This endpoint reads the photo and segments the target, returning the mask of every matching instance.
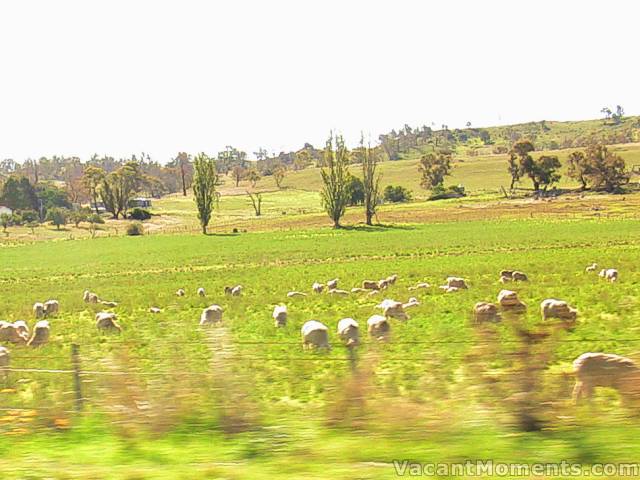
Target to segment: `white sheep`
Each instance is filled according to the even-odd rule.
[[[103,306],[111,308],[119,306],[118,305],[118,303],[113,301],[100,301],[100,302]]]
[[[408,287],[408,290],[411,291],[422,289],[426,289],[430,288],[430,283],[420,282],[413,286]]]
[[[84,293],[83,298],[84,302],[89,303],[95,304],[99,303],[99,298],[97,294],[93,293],[88,290],[85,290]]]
[[[390,324],[385,316],[379,315],[373,315],[368,319],[367,323],[367,327],[369,335],[379,340],[387,339],[391,328]]]
[[[307,295],[307,294],[302,292],[296,291],[291,291],[287,293],[287,297],[290,298],[302,297],[306,297]]]
[[[574,308],[569,306],[567,302],[555,299],[547,299],[541,302],[541,311],[543,320],[554,318],[566,320],[575,320],[577,316],[577,310]]]
[[[417,306],[421,305],[420,304],[420,302],[414,297],[410,297],[408,301],[407,302],[403,304],[403,308],[405,309]]]
[[[231,293],[232,296],[239,296],[242,294],[243,288],[241,285],[237,285],[232,288]]]
[[[447,287],[453,287],[459,289],[467,289],[468,287],[465,280],[462,278],[449,276],[451,277],[447,277],[446,283]]]
[[[33,306],[33,310],[34,316],[36,319],[40,319],[44,318],[45,315],[44,304],[40,302],[36,302]]]
[[[513,271],[511,277],[514,282],[521,281],[528,281],[528,277],[525,273],[518,271]]]
[[[44,311],[44,315],[48,317],[49,316],[51,316],[56,315],[59,311],[59,302],[56,300],[47,300],[43,305]]]
[[[96,327],[100,330],[109,331],[115,331],[120,332],[123,330],[120,326],[117,321],[117,315],[112,312],[103,312],[96,313],[95,320]]]
[[[17,344],[23,344],[27,343],[28,339],[28,332],[25,334],[22,328],[21,328],[14,323],[4,321],[0,321],[0,341],[6,341]]]
[[[398,278],[398,274],[394,274],[386,278],[386,282],[390,285],[394,285],[396,282]]]
[[[389,284],[386,278],[378,281],[378,290],[383,290],[387,288],[388,288]]]
[[[25,339],[25,343],[28,339],[29,335],[29,329],[27,323],[23,320],[18,320],[14,322],[13,321],[13,325],[16,330],[20,336],[21,336]]]
[[[507,290],[501,290],[497,296],[497,300],[500,306],[505,309],[515,310],[522,309],[526,309],[526,304],[521,301],[515,291]]]
[[[337,289],[329,289],[328,292],[329,295],[338,296],[348,296],[349,294],[349,292],[345,290]]]
[[[498,310],[498,308],[495,304],[487,302],[477,302],[474,307],[474,317],[477,322],[492,321],[498,321],[500,317]]]
[[[323,292],[324,288],[324,285],[320,283],[316,282],[315,281],[312,285],[312,291],[319,294]]]
[[[40,320],[35,324],[32,335],[27,344],[28,346],[37,347],[43,345],[48,342],[50,335],[50,329],[49,322],[45,320]]]
[[[410,318],[404,310],[404,304],[400,302],[390,299],[386,299],[376,306],[376,308],[382,309],[385,317],[390,318],[395,318],[401,320],[407,320]]]
[[[162,312],[162,310],[160,308],[156,307],[150,307],[149,309],[149,313],[158,314]]]
[[[181,297],[185,296],[185,294],[186,294],[184,289],[181,288],[176,291],[176,296]]]
[[[205,289],[203,287],[199,287],[197,290],[197,295],[201,297],[205,297],[206,295]]]
[[[573,392],[573,399],[577,403],[584,397],[590,399],[593,395],[595,387],[607,387],[617,389],[625,400],[638,400],[640,396],[640,370],[636,364],[628,358],[614,354],[602,353],[583,353],[573,363],[576,380]]]
[[[214,304],[204,309],[201,314],[200,321],[200,326],[208,325],[212,325],[221,322],[223,313],[223,308],[218,305]]]
[[[599,276],[610,282],[615,282],[618,280],[618,276],[619,276],[618,270],[611,268],[609,269],[604,269],[600,271]]]
[[[367,293],[368,291],[369,290],[362,288],[358,287],[354,287],[351,289],[351,293]]]
[[[350,318],[344,318],[339,321],[337,327],[337,333],[340,339],[345,343],[347,347],[356,347],[359,343],[359,325],[354,319]]]
[[[286,305],[276,305],[272,315],[274,320],[275,326],[277,328],[286,326],[288,313]]]
[[[377,290],[379,289],[379,285],[378,281],[366,280],[365,279],[362,283],[362,288],[366,290]]]
[[[338,285],[338,280],[337,278],[332,280],[327,281],[326,285],[329,290],[333,289],[337,289]]]
[[[310,320],[303,325],[301,329],[302,340],[304,349],[322,348],[326,349],[330,348],[328,336],[328,330],[327,326],[316,320]]]

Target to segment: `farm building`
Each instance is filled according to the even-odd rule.
[[[143,197],[140,197],[130,200],[129,205],[130,208],[150,208],[152,205],[151,199]]]

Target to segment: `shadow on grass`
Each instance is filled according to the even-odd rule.
[[[417,228],[415,226],[406,224],[376,224],[372,225],[361,224],[342,226],[337,229],[339,230],[352,231],[373,232],[377,232],[395,230],[403,230],[405,231],[414,230]]]

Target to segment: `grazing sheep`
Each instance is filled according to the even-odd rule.
[[[225,296],[226,295],[231,295],[232,291],[234,287],[229,286],[225,286],[224,289]]]
[[[512,282],[513,280],[511,276],[501,276],[499,280],[499,282],[504,284],[505,283]]]
[[[104,312],[104,311],[96,314],[95,318],[96,322],[96,326],[99,330],[110,331],[114,331],[121,332],[122,330],[120,326],[117,322],[117,315],[112,312]]]
[[[185,296],[185,290],[181,288],[176,291],[176,296],[181,297]]]
[[[390,299],[386,299],[375,307],[381,309],[382,309],[385,317],[390,318],[395,318],[401,320],[408,320],[409,317],[405,311],[403,303]]]
[[[199,287],[197,290],[197,295],[201,297],[205,297],[206,295],[205,289],[203,287]]]
[[[4,321],[0,321],[0,341],[6,341],[17,344],[23,344],[27,343],[28,339],[28,332],[24,333],[23,329],[15,323],[12,323]]]
[[[27,323],[23,320],[18,320],[12,323],[19,335],[23,336],[25,340],[25,343],[28,339],[29,335],[29,329]]]
[[[511,280],[512,279],[513,271],[511,270],[503,270],[501,271],[500,272],[500,276],[503,277],[507,278]]]
[[[585,268],[585,272],[588,273],[594,272],[596,271],[598,267],[597,263],[593,263]]]
[[[493,321],[497,321],[501,318],[496,304],[485,302],[477,302],[474,307],[474,317],[477,322]]]
[[[321,348],[329,349],[330,348],[328,336],[328,330],[327,326],[316,320],[310,320],[303,325],[301,329],[302,340],[304,349]]]
[[[521,281],[528,281],[528,277],[525,273],[518,271],[514,271],[511,277],[514,282]]]
[[[420,302],[414,297],[410,297],[408,301],[407,302],[403,304],[403,308],[405,309],[420,305]]]
[[[379,295],[380,291],[378,290],[371,290],[373,291],[369,291],[368,296],[375,296]]]
[[[85,303],[91,303],[95,304],[99,303],[99,298],[97,294],[93,293],[88,290],[84,291],[83,299]]]
[[[543,320],[554,318],[566,320],[575,320],[577,316],[577,310],[569,306],[567,302],[555,299],[545,299],[541,304],[541,311]]]
[[[0,346],[0,370],[3,374],[4,380],[6,381],[8,377],[8,370],[10,363],[10,351],[5,347]]]
[[[40,319],[44,318],[45,314],[44,309],[44,304],[40,302],[36,302],[33,306],[33,310],[34,316],[36,319]]]
[[[28,346],[37,347],[41,346],[48,342],[50,335],[50,329],[49,322],[45,320],[40,320],[35,324],[32,335],[27,344]]]
[[[150,307],[149,310],[150,313],[157,314],[162,312],[162,310],[160,308],[156,307]]]
[[[378,281],[378,290],[382,290],[388,288],[389,285],[386,279],[383,279]]]
[[[119,306],[118,305],[118,303],[113,301],[102,301],[100,302],[103,306],[107,307],[111,307],[111,308]]]
[[[420,282],[415,285],[408,288],[409,291],[412,291],[420,289],[426,289],[430,288],[430,284],[422,282]]]
[[[365,293],[369,291],[370,290],[366,290],[368,289],[357,287],[355,287],[351,289],[351,293]]]
[[[497,296],[497,300],[500,306],[505,309],[514,310],[525,309],[526,305],[519,299],[517,293],[513,291],[509,290],[501,290]]]
[[[576,381],[573,392],[574,402],[578,403],[583,397],[590,399],[593,395],[595,387],[607,387],[617,389],[625,400],[638,400],[640,396],[640,370],[636,364],[628,358],[614,354],[602,353],[584,353],[573,362],[574,372],[576,376]]]
[[[366,290],[379,290],[379,281],[365,280],[362,283],[362,288]]]
[[[291,291],[287,293],[287,297],[290,298],[302,297],[306,297],[307,295],[306,293],[295,291]]]
[[[231,289],[231,295],[234,296],[240,296],[242,293],[243,288],[241,285],[237,285]]]
[[[284,305],[278,305],[274,307],[273,315],[272,313],[276,329],[277,328],[286,326],[287,320],[287,307]]]
[[[345,343],[347,347],[356,347],[359,343],[359,325],[354,319],[350,318],[344,318],[339,321],[337,327],[337,333],[340,339]]]
[[[610,282],[616,282],[618,279],[618,270],[614,269],[604,269],[600,271],[599,276]]]
[[[468,287],[464,279],[462,278],[457,277],[453,277],[449,276],[451,277],[447,277],[446,283],[447,287],[453,287],[459,289],[467,289]]]
[[[59,311],[59,302],[56,300],[49,300],[44,303],[43,308],[44,306],[44,315],[47,316],[51,316],[56,315]]]
[[[367,323],[367,327],[369,335],[379,340],[387,339],[391,329],[391,327],[386,317],[381,315],[373,315],[368,319]]]
[[[349,294],[349,292],[345,290],[337,289],[329,289],[328,292],[328,294],[336,296],[348,296]]]
[[[386,278],[386,282],[390,285],[394,285],[396,283],[398,276],[397,274],[394,274]]]
[[[222,322],[223,308],[218,305],[211,305],[203,310],[201,314],[200,321],[200,326],[208,325],[212,325],[217,323]]]
[[[324,288],[324,285],[320,283],[316,282],[314,282],[312,286],[312,291],[319,294],[323,292]]]
[[[460,288],[454,286],[450,286],[445,285],[438,287],[446,292],[444,293],[452,293],[460,291]]]
[[[332,280],[327,281],[326,285],[329,290],[333,289],[337,289],[338,285],[338,280],[337,278]]]

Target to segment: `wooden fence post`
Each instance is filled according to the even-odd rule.
[[[77,412],[82,411],[84,399],[82,394],[81,372],[80,368],[79,345],[75,343],[71,345],[71,356],[73,372],[74,387],[75,397],[75,408]]]

